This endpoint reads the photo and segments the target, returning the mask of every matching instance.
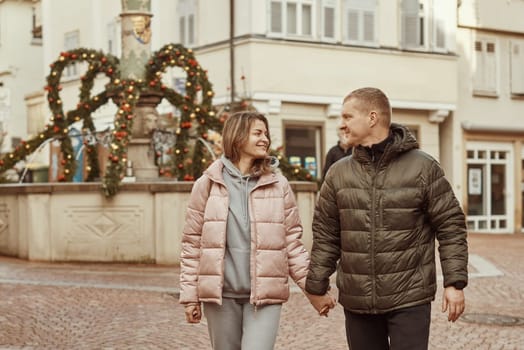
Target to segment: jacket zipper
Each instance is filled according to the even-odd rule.
[[[248,209],[249,210],[248,215],[250,216],[250,224],[253,228],[253,232],[251,232],[253,238],[253,242],[254,246],[250,253],[251,256],[250,263],[253,263],[252,270],[253,268],[253,276],[251,276],[251,288],[252,300],[249,301],[254,305],[256,315],[259,303],[257,299],[256,282],[256,253],[258,241],[258,233],[256,227],[256,222],[253,220],[251,218],[254,218],[253,211],[253,206],[252,195],[254,191],[263,186],[267,185],[272,184],[277,181],[270,181],[263,183],[259,184],[257,183],[252,189],[249,194],[248,198],[249,202]]]
[[[375,233],[376,227],[375,223],[376,211],[377,210],[376,205],[376,190],[375,186],[376,182],[376,168],[373,176],[372,189],[372,196],[371,229],[370,236],[371,242],[371,257],[370,255],[371,263],[372,289],[372,309],[374,310],[376,307],[376,287],[375,264]]]

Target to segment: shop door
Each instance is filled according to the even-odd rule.
[[[506,233],[514,233],[514,208],[511,188],[514,186],[513,169],[513,149],[511,144],[506,143],[467,142],[467,189],[468,193],[467,210],[468,229],[473,232]]]

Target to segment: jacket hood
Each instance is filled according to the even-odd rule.
[[[251,177],[250,173],[247,175],[243,175],[240,171],[229,159],[224,156],[223,155],[220,159],[224,165],[224,167],[227,172],[232,178],[243,179]]]
[[[204,172],[204,174],[214,181],[225,185],[223,180],[222,169],[227,166],[223,160],[225,160],[229,163],[231,167],[228,167],[227,171],[233,173],[230,175],[240,178],[248,176],[252,178],[260,177],[263,183],[276,181],[275,174],[279,173],[279,162],[278,157],[270,156],[266,158],[269,159],[271,172],[264,174],[257,173],[248,175],[241,175],[240,171],[226,158],[222,157],[214,161]]]
[[[392,135],[392,140],[391,144],[387,145],[381,161],[387,163],[393,158],[402,153],[408,152],[408,151],[419,148],[418,142],[408,128],[400,124],[392,123],[390,126],[390,132]],[[355,159],[362,163],[370,161],[369,155],[364,146],[360,145],[355,147],[353,152]]]

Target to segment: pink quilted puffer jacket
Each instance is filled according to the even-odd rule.
[[[294,196],[287,179],[280,174],[263,174],[249,195],[249,205],[251,228],[251,256],[250,261],[251,287],[250,303],[257,305],[284,303],[289,297],[288,277],[292,278],[303,291],[309,263],[309,254],[301,242],[302,228]],[[182,241],[180,287],[180,303],[203,302],[222,303],[222,290],[224,278],[224,263],[226,231],[229,198],[222,174],[223,163],[217,159],[194,184],[188,205]]]

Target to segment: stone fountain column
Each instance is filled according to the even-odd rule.
[[[122,54],[120,63],[121,75],[122,79],[144,80],[146,73],[146,64],[151,55],[151,0],[121,0],[122,8],[121,16],[122,20]],[[133,126],[131,133],[131,139],[128,145],[128,157],[133,170],[133,174],[137,180],[151,180],[159,177],[158,169],[154,161],[155,155],[151,147],[151,135],[156,126],[159,115],[155,107],[160,103],[162,96],[151,91],[143,91],[136,105]]]

